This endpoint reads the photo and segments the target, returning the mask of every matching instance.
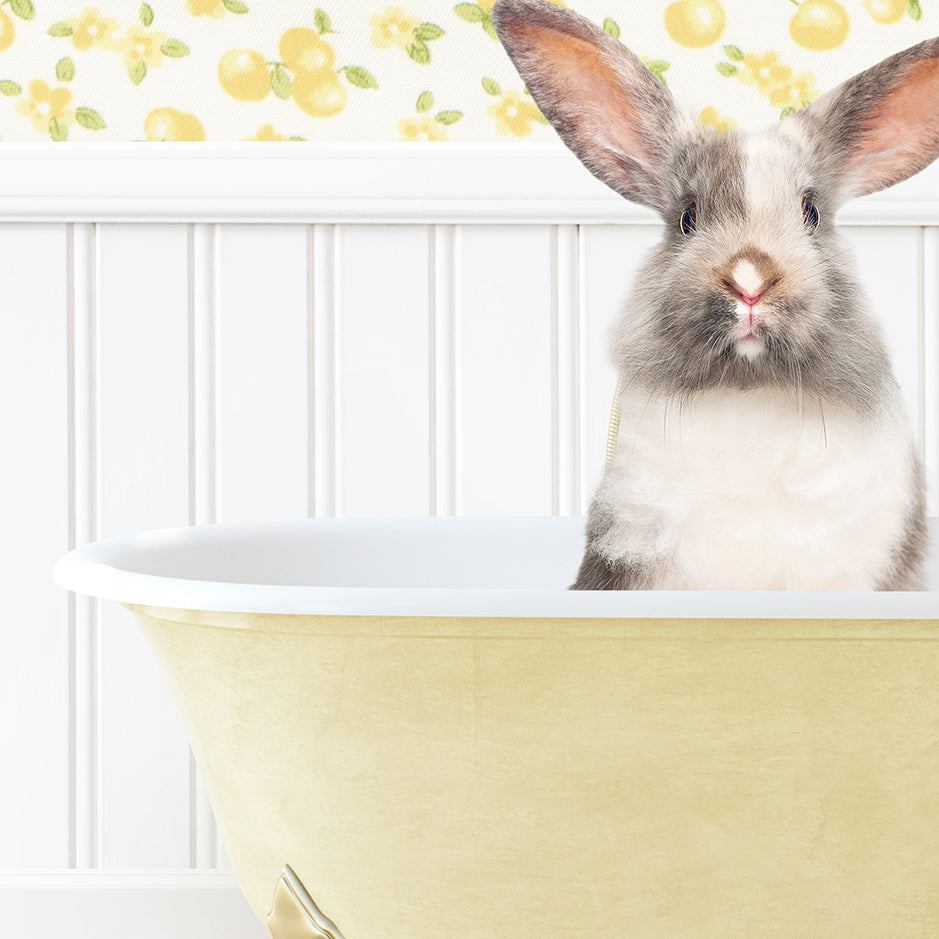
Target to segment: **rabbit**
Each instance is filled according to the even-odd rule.
[[[849,248],[832,223],[843,202],[895,184],[924,168],[939,154],[939,38],[923,42],[853,77],[759,136],[715,132],[699,126],[633,52],[581,15],[543,0],[499,0],[491,15],[501,41],[542,113],[588,170],[625,198],[656,210],[665,224],[664,238],[643,263],[620,317],[611,327],[612,359],[619,376],[620,431],[615,452],[588,510],[585,554],[572,589],[921,590],[927,545],[923,473],[900,391],[882,337],[869,312]]]

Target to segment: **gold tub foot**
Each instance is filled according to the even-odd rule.
[[[295,873],[289,866],[285,866],[276,884],[272,907],[267,919],[267,925],[274,939],[344,939],[333,922],[320,911]]]

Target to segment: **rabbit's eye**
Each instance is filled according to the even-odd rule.
[[[802,199],[802,209],[804,222],[810,233],[815,231],[818,227],[820,219],[818,210],[814,202],[807,196]]]
[[[680,220],[680,227],[683,234],[690,235],[696,231],[697,224],[696,209],[696,202],[691,202],[686,208],[682,214]]]

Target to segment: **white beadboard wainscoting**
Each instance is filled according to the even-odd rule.
[[[4,601],[0,621],[0,936],[48,939],[62,935],[256,939],[263,934],[237,890],[169,692],[129,614],[117,606],[69,596],[49,580],[53,561],[74,545],[135,530],[200,523],[314,515],[539,514],[581,513],[601,471],[614,378],[606,363],[605,334],[641,257],[659,236],[656,219],[605,190],[558,145],[2,145],[0,186],[0,567]],[[939,174],[933,169],[901,187],[846,207],[841,214],[888,339],[926,459],[933,514],[939,482]]]

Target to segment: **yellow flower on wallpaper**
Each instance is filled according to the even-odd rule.
[[[417,117],[402,118],[398,123],[399,138],[403,141],[415,142],[420,141],[444,141],[448,139],[445,128],[460,121],[463,117],[463,113],[459,111],[441,111],[431,117],[429,113],[434,107],[434,94],[430,91],[425,91],[418,98],[416,104]]]
[[[397,122],[401,140],[406,141],[444,141],[448,138],[445,128],[431,117],[417,117],[413,118],[405,118]]]
[[[28,84],[28,96],[17,102],[16,112],[29,118],[34,128],[39,131],[45,133],[53,122],[64,128],[75,123],[75,110],[69,106],[73,97],[71,91],[63,87],[51,88],[44,80],[36,79]]]
[[[431,60],[431,52],[427,43],[437,39],[444,35],[445,31],[435,24],[421,21],[416,17],[409,17],[399,6],[388,7],[383,13],[370,16],[369,23],[372,28],[371,41],[372,45],[379,49],[398,47],[405,51],[412,60],[424,65],[429,64]]]
[[[772,89],[768,95],[771,104],[778,108],[782,108],[784,117],[797,110],[804,108],[818,97],[819,93],[816,87],[814,75],[805,71],[787,81],[781,83]]]
[[[792,69],[781,63],[778,53],[771,51],[761,56],[752,53],[744,55],[741,68],[737,77],[742,84],[750,86],[755,85],[761,93],[767,94],[777,85],[788,81],[792,74]]]
[[[411,40],[411,35],[414,29],[420,22],[419,18],[407,16],[401,8],[396,6],[387,8],[383,13],[374,15],[369,18],[369,22],[372,29],[371,42],[376,48],[385,49],[395,46],[405,49]]]
[[[104,18],[97,8],[86,8],[81,16],[67,21],[72,28],[72,43],[76,49],[85,50],[96,45],[108,49],[119,24],[115,18]]]
[[[500,93],[498,101],[487,108],[487,112],[495,121],[496,130],[502,135],[521,137],[530,136],[534,123],[539,122],[541,114],[534,102],[513,90]]]
[[[111,47],[124,56],[124,64],[130,74],[142,64],[148,69],[160,66],[163,60],[162,48],[168,38],[166,33],[135,26],[128,28],[124,36],[120,39],[113,42]]]
[[[202,124],[194,115],[171,108],[165,107],[153,110],[146,117],[144,121],[144,130],[147,141],[203,141],[207,138]]]
[[[154,20],[154,12],[148,3],[140,6],[138,14],[141,25],[128,26],[123,36],[117,36],[118,20],[104,18],[96,8],[88,7],[80,16],[55,23],[47,30],[48,35],[58,38],[71,38],[73,47],[83,51],[94,48],[117,52],[122,55],[128,76],[136,86],[145,78],[149,69],[161,65],[164,57],[180,58],[190,55],[190,48],[183,41],[168,38],[166,33],[150,29]]]
[[[732,61],[718,63],[717,70],[726,77],[736,77],[743,85],[756,88],[775,107],[781,110],[781,118],[785,118],[794,112],[807,106],[819,96],[815,76],[807,71],[794,76],[792,68],[782,62],[777,52],[770,51],[760,55],[743,52],[738,46],[726,45],[723,52]]]

